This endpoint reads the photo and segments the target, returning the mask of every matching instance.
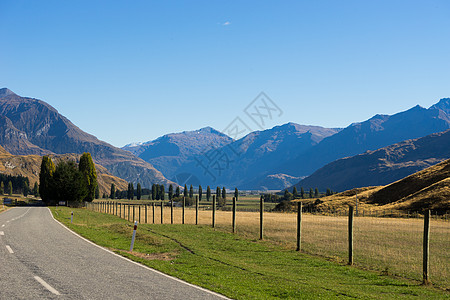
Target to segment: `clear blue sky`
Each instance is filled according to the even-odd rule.
[[[40,1],[0,0],[0,87],[7,87],[20,95],[38,98],[48,102],[82,129],[116,146],[136,141],[147,141],[164,134],[210,126],[222,131],[263,90],[285,112],[266,126],[292,122],[342,128],[353,122],[363,121],[378,113],[390,114],[407,109],[417,104],[427,107],[450,94],[450,1],[394,1],[107,1]]]

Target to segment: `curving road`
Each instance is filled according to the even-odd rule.
[[[91,243],[81,238],[53,219],[49,209],[44,207],[16,207],[0,214],[0,299],[227,299],[220,295],[173,278],[123,258]]]

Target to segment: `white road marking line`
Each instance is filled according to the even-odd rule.
[[[56,295],[60,295],[60,293],[55,289],[51,286],[38,276],[34,276],[34,279],[37,281],[48,290],[52,293]]]
[[[4,232],[2,231],[0,231],[0,235],[3,236],[4,236]]]
[[[5,246],[10,253],[13,254],[14,252],[13,251],[9,245],[5,245]]]

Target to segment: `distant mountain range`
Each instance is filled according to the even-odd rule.
[[[154,183],[161,183],[166,184],[171,183],[164,176],[149,163],[126,151],[99,140],[94,136],[82,131],[50,105],[40,100],[19,96],[4,87],[0,92],[0,144],[10,153],[16,155],[28,155],[33,154],[40,155],[53,153],[57,154],[90,152],[95,161],[103,166],[114,175],[130,182],[139,182],[144,186],[150,186]]]
[[[201,147],[195,152],[186,147],[182,154],[172,145],[173,152],[163,151],[171,153],[171,161],[149,146],[147,154],[135,152],[142,158],[161,167],[163,174],[171,177],[175,174],[186,174],[190,176],[180,176],[185,182],[176,181],[181,184],[188,183],[216,186],[237,187],[241,189],[273,190],[282,189],[294,184],[325,165],[336,160],[374,150],[407,140],[419,138],[435,133],[442,132],[450,128],[450,98],[444,98],[428,109],[418,106],[393,115],[377,115],[366,121],[352,124],[344,129],[302,125],[289,123],[266,130],[253,132],[238,140],[228,143],[226,138],[213,145],[212,149],[199,153]],[[184,133],[171,135],[171,144],[177,144],[176,140],[187,135]],[[168,137],[166,136],[146,144],[159,146]],[[448,152],[436,153],[435,162],[445,159]],[[416,164],[424,168],[430,165],[433,157],[429,156],[427,162]],[[337,189],[351,187],[353,183],[345,184],[336,185]],[[404,169],[404,173],[417,171],[420,167]],[[180,143],[185,145],[190,143],[184,140]],[[380,182],[386,183],[387,175]],[[205,137],[205,141],[209,141],[211,137]],[[158,160],[164,160],[163,166]],[[216,136],[223,136],[216,131]],[[130,150],[137,149],[129,146]],[[398,174],[391,177],[398,178]],[[327,187],[333,186],[329,182]]]
[[[328,188],[339,192],[360,187],[375,186],[386,185],[403,178],[411,174],[441,162],[450,158],[450,130],[426,136],[418,139],[408,140],[373,151],[368,151],[362,154],[337,160],[326,165],[318,170],[308,177],[295,184],[298,190],[302,187],[306,189],[313,188],[318,188],[323,191]]]
[[[448,158],[448,133],[432,135],[450,129],[450,98],[444,98],[428,109],[416,106],[406,111],[391,115],[377,115],[366,121],[352,124],[345,128],[327,128],[289,123],[266,130],[253,132],[238,140],[234,140],[210,127],[165,135],[153,141],[131,144],[119,149],[81,130],[48,104],[40,100],[18,96],[4,87],[0,92],[0,145],[13,155],[76,154],[90,152],[97,164],[102,165],[113,175],[134,183],[140,182],[143,187],[150,187],[153,183],[166,184],[170,183],[218,186],[254,190],[280,190],[298,183],[315,187],[339,190],[369,184],[383,184],[421,169]],[[311,174],[328,164],[330,164],[319,176]],[[364,155],[331,164],[337,160],[360,154]],[[413,151],[423,154],[413,157]],[[422,140],[418,138],[433,135]]]

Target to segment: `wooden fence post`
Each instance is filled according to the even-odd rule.
[[[298,202],[298,209],[297,214],[298,212],[297,219],[297,247],[296,251],[301,251],[301,230],[302,212],[302,202]]]
[[[214,194],[213,197],[213,204],[212,219],[212,227],[215,228],[215,221],[216,205],[216,199]]]
[[[262,195],[260,198],[260,240],[263,240],[263,223],[264,207],[264,199]]]
[[[233,206],[232,223],[232,232],[235,233],[236,233],[236,197],[233,197]]]
[[[148,214],[147,216],[147,204],[145,204],[145,224],[147,224],[148,219],[147,218]]]
[[[133,216],[132,220],[133,222],[136,221],[135,214],[135,206],[133,203]]]
[[[183,197],[182,210],[182,224],[185,224],[185,197]]]
[[[173,199],[171,199],[171,224],[175,223],[174,222],[173,209]]]
[[[151,223],[155,224],[155,204],[153,201],[152,206],[152,210],[153,218],[153,222]]]
[[[163,201],[161,201],[161,224],[163,224]]]
[[[119,203],[119,217],[122,218],[122,213],[121,215],[122,211],[122,205],[123,204]]]
[[[130,204],[128,204],[128,213],[127,220],[130,221]]]
[[[429,245],[430,223],[430,210],[426,210],[424,214],[424,224],[423,245],[423,284],[426,285],[430,285],[431,283],[429,279]]]
[[[349,259],[348,264],[351,265],[353,265],[353,224],[354,210],[353,206],[349,206],[349,210],[348,229],[348,237]]]
[[[198,225],[199,215],[199,199],[197,195],[196,197],[196,225]]]
[[[138,214],[139,216],[138,217],[138,221],[140,225],[141,223],[141,205],[139,205],[138,208]]]

